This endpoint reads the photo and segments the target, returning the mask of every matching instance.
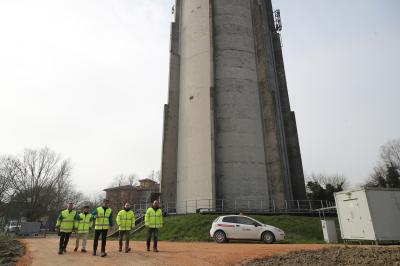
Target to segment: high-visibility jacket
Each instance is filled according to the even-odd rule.
[[[56,224],[56,226],[60,228],[60,232],[63,232],[70,233],[73,231],[76,219],[77,213],[75,210],[68,211],[70,210],[67,209],[61,212]]]
[[[125,210],[121,210],[118,214],[116,219],[117,223],[119,226],[119,230],[122,231],[128,231],[135,227],[135,216],[133,211],[131,210],[127,211]]]
[[[98,207],[97,209],[97,213],[95,223],[95,230],[108,230],[110,227],[110,223],[109,219],[111,215],[112,211],[111,208],[107,208],[105,212],[102,207]]]
[[[148,207],[145,217],[145,226],[149,227],[150,228],[161,228],[163,225],[163,220],[162,211],[159,207],[156,212],[151,206],[149,209]]]
[[[81,213],[79,216],[80,220],[77,222],[78,234],[84,234],[89,233],[89,231],[92,227],[92,217],[93,217],[91,213],[85,214],[86,213]]]

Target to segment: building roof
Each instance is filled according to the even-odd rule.
[[[123,185],[125,186],[120,186],[104,189],[104,191],[120,190],[123,190],[136,189],[136,187],[129,185]]]
[[[136,186],[128,185],[124,185],[122,186],[118,186],[104,189],[104,191],[108,191],[125,190],[136,190],[145,191],[150,190],[158,190],[153,187],[149,188],[148,187]],[[155,185],[159,186],[159,183],[151,179],[147,178],[139,180],[139,182],[151,182]]]
[[[158,183],[158,182],[152,179],[148,178],[144,178],[144,179],[139,180],[139,182],[144,182],[149,181],[154,183]]]

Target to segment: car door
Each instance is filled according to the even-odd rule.
[[[251,219],[247,217],[243,216],[238,216],[236,217],[237,221],[236,233],[240,236],[237,238],[242,239],[259,239],[259,230],[260,226],[259,223],[258,223]],[[255,223],[256,224],[258,225],[256,227]]]
[[[239,238],[237,237],[236,226],[236,217],[234,216],[227,216],[222,218],[222,222],[220,223],[218,223],[218,228],[222,229],[225,233],[227,238],[230,239]]]

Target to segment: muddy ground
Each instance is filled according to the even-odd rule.
[[[270,258],[261,259],[241,265],[252,266],[286,265],[364,265],[400,265],[400,247],[352,247],[346,246],[344,247],[335,247],[318,250],[294,251],[286,255],[269,257]]]
[[[0,265],[4,265],[8,266],[15,265],[18,260],[23,256],[25,252],[25,248],[24,247],[20,242],[16,240],[0,239]]]

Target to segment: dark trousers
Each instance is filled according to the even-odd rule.
[[[98,244],[98,240],[99,240],[101,234],[102,237],[101,242],[102,240],[101,247],[101,252],[105,252],[106,244],[106,239],[108,230],[95,230],[94,243],[93,247],[93,251],[97,251]]]
[[[125,250],[128,250],[129,246],[129,242],[130,232],[129,230],[120,230],[119,233],[119,248],[122,249],[123,243],[124,238],[125,240]]]
[[[68,244],[71,233],[72,232],[60,232],[60,238],[59,245],[59,249],[62,250],[66,249],[66,248]]]
[[[151,238],[153,234],[154,236],[154,238],[153,249],[157,249],[158,239],[158,228],[147,228],[147,249],[150,249]]]

